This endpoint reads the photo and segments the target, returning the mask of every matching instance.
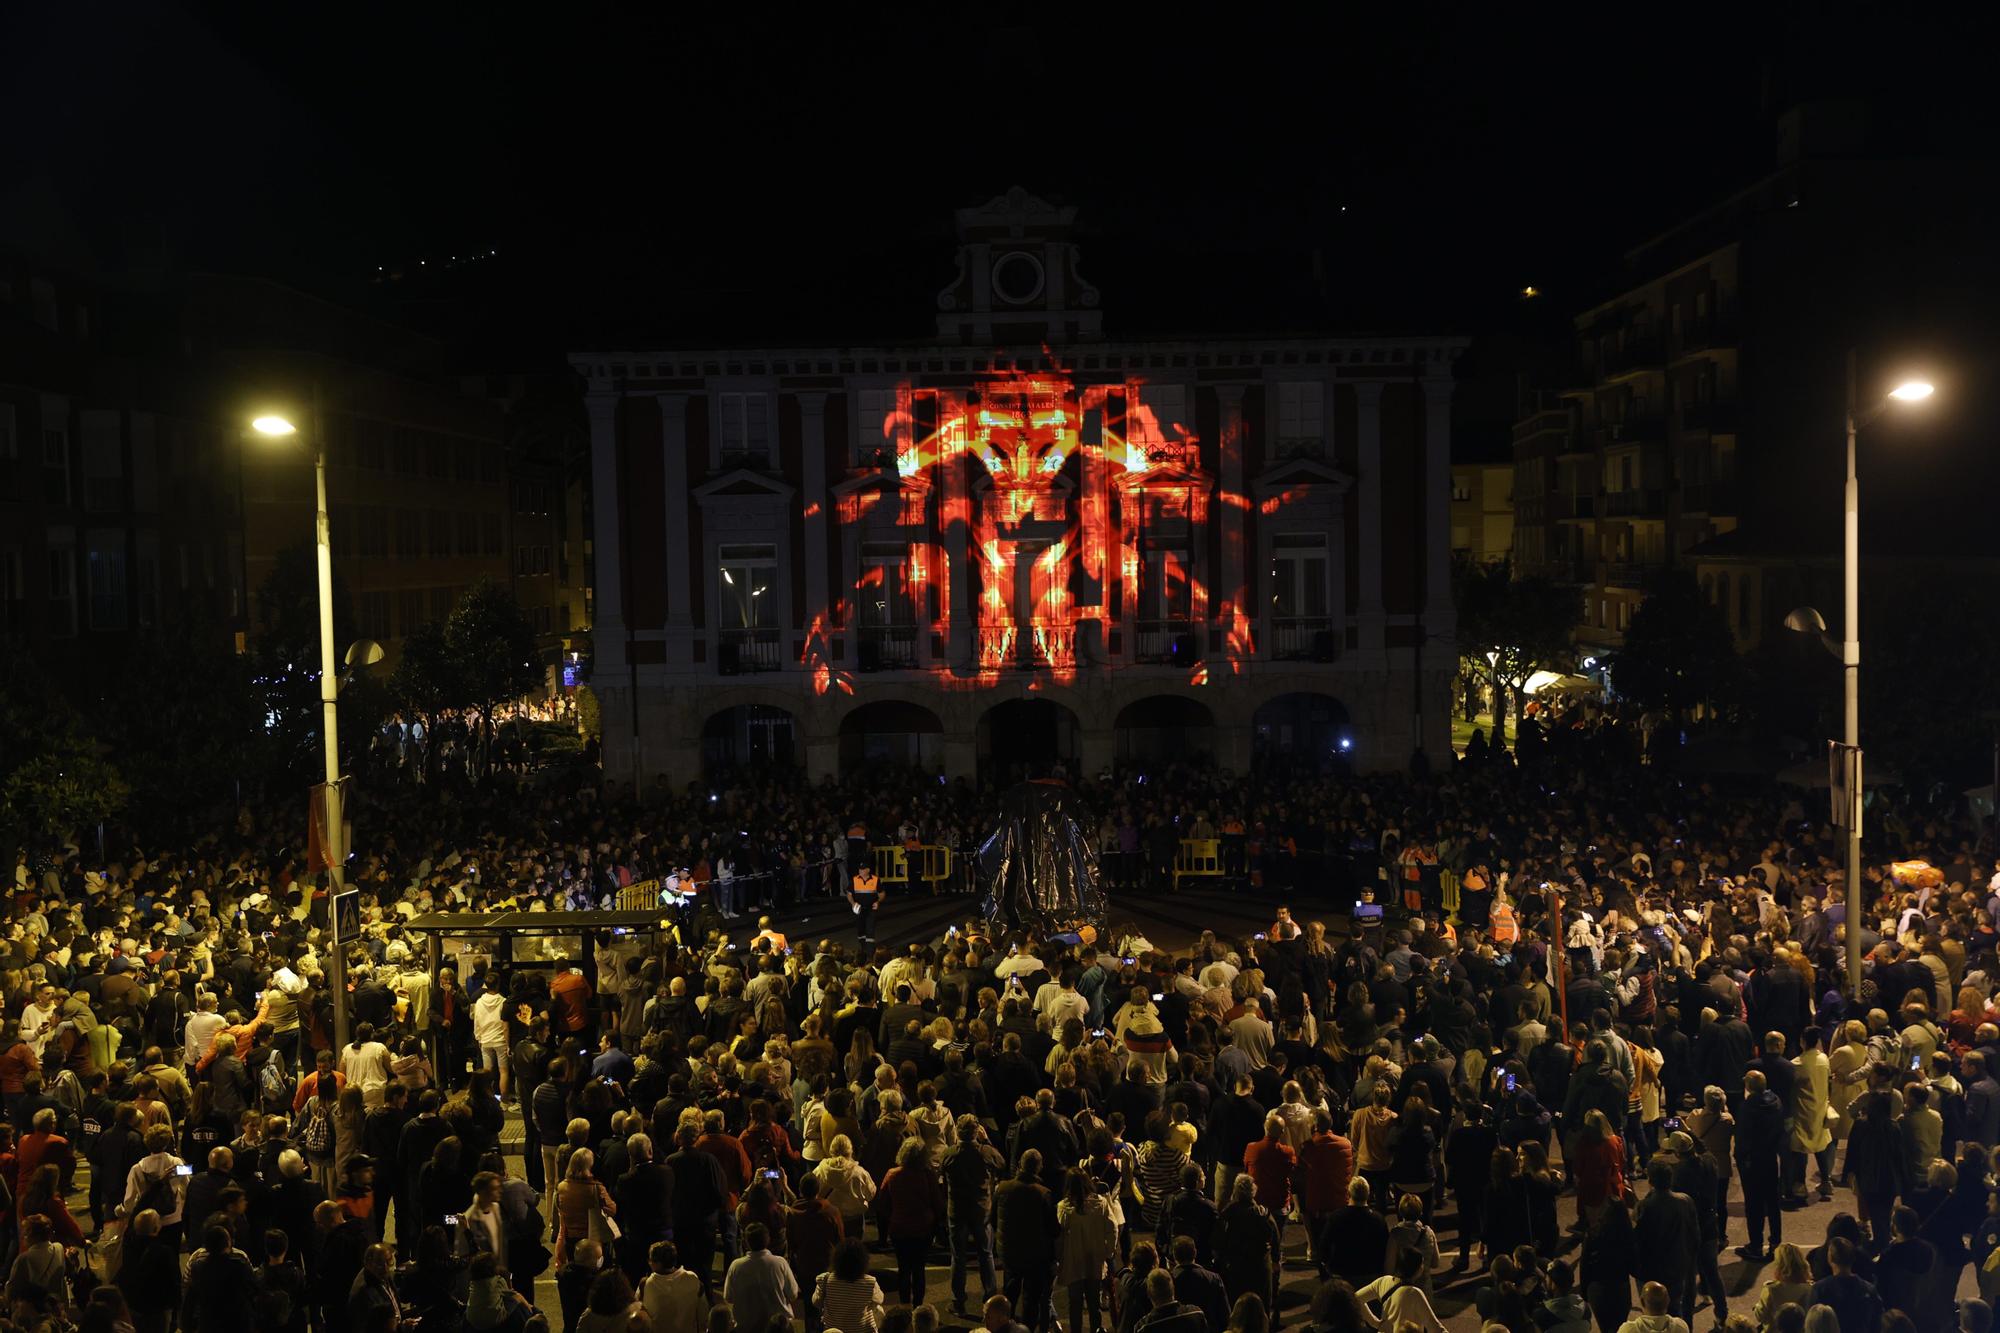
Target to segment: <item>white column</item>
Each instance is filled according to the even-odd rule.
[[[1428,634],[1449,641],[1455,634],[1455,608],[1451,590],[1450,502],[1451,403],[1454,386],[1450,379],[1442,377],[1423,380],[1425,404],[1425,531],[1424,535],[1425,571],[1424,628]],[[1450,645],[1441,646],[1449,663]]]
[[[803,509],[803,567],[806,581],[805,612],[808,627],[819,621],[827,607],[827,478],[825,428],[826,393],[806,392],[797,395],[801,419],[801,498]]]
[[[618,466],[616,416],[621,396],[611,393],[591,393],[585,398],[590,425],[592,478],[594,499],[593,541],[594,559],[594,629],[593,646],[595,665],[600,669],[612,663],[622,665],[625,657],[622,591],[622,564],[623,550],[619,507],[620,477]]]
[[[667,623],[670,628],[683,631],[692,629],[692,584],[687,536],[694,513],[688,484],[686,394],[664,394],[657,397],[662,416],[665,537],[665,563],[667,578]],[[670,651],[669,666],[685,667],[686,659],[675,661]]]
[[[1380,652],[1386,647],[1383,585],[1381,393],[1384,386],[1376,380],[1354,383],[1357,407],[1357,463],[1359,490],[1357,503],[1358,641],[1360,650]]]
[[[1220,491],[1211,510],[1222,524],[1221,568],[1216,590],[1232,610],[1247,610],[1251,601],[1247,585],[1244,554],[1245,540],[1245,517],[1242,502],[1246,496],[1244,421],[1242,411],[1243,385],[1223,384],[1216,386],[1220,427]],[[1211,600],[1209,611],[1212,616],[1222,610],[1216,600]]]

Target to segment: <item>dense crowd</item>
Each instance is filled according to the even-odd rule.
[[[996,815],[996,791],[909,773],[832,786],[747,775],[632,805],[580,785],[517,784],[357,810],[363,936],[346,960],[351,1041],[334,1048],[323,892],[285,828],[253,817],[179,851],[65,849],[18,864],[0,976],[0,1171],[12,1325],[359,1332],[537,1328],[536,1279],[552,1277],[565,1333],[906,1332],[974,1318],[994,1333],[1264,1333],[1284,1319],[1326,1333],[1438,1328],[1447,1290],[1470,1298],[1490,1331],[1682,1333],[1699,1306],[1732,1333],[1987,1333],[1989,1306],[1953,1298],[1969,1264],[1988,1298],[2000,1280],[2000,1099],[1993,847],[1956,819],[1886,802],[1873,811],[1862,992],[1846,991],[1837,843],[1798,794],[1719,790],[1639,761],[1610,726],[1552,731],[1519,762],[1492,756],[1415,777],[1164,769],[1079,780],[1111,881],[1165,889],[1180,838],[1216,837],[1234,883],[1272,902],[1265,930],[1162,950],[1119,916],[1086,932],[996,931],[969,909],[936,935],[890,949],[787,937],[758,913],[847,891],[868,845],[909,840],[969,851]],[[408,918],[433,909],[581,909],[686,867],[701,896],[700,930],[529,960],[467,947],[434,975]],[[1810,1247],[1784,1239],[1787,1210],[1840,1188],[1853,1202]],[[1305,1309],[1280,1309],[1284,1264],[1321,1276]],[[1737,1235],[1756,1294],[1724,1282],[1718,1258]],[[949,1256],[949,1293],[928,1290],[926,1266]]]

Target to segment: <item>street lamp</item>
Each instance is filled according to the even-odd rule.
[[[330,529],[327,498],[325,434],[315,400],[314,428],[310,442],[314,454],[316,494],[315,535],[319,620],[325,787],[323,804],[324,848],[330,871],[329,922],[331,928],[338,894],[343,890],[346,849],[338,747],[337,701],[339,681],[336,665]],[[338,948],[329,951],[333,1003],[335,1055],[347,1044],[348,1010],[343,961]],[[254,417],[250,426],[258,434],[274,440],[298,436],[299,430],[285,415],[267,414]],[[353,667],[372,665],[383,657],[382,647],[370,640],[360,640],[350,647],[346,661]]]
[[[1897,384],[1887,395],[1864,410],[1857,410],[1856,354],[1852,346],[1847,351],[1845,410],[1846,468],[1844,498],[1843,571],[1844,580],[1843,637],[1837,646],[1828,634],[1824,617],[1812,607],[1797,608],[1784,619],[1787,629],[1814,635],[1843,662],[1844,744],[1849,751],[1859,751],[1859,665],[1858,612],[1859,604],[1857,431],[1873,422],[1893,404],[1919,404],[1934,395],[1935,386],[1927,380],[1910,379]],[[1846,900],[1847,966],[1850,998],[1858,1000],[1861,992],[1862,956],[1860,946],[1863,905],[1861,885],[1861,822],[1855,809],[1847,811]],[[1850,797],[1858,806],[1858,793]]]

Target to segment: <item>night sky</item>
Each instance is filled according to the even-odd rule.
[[[1075,8],[1030,21],[986,22],[915,10],[903,25],[844,11],[716,9],[690,24],[682,7],[523,6],[513,18],[442,5],[180,6],[176,4],[56,4],[17,20],[7,90],[10,137],[0,233],[51,238],[104,268],[197,266],[269,274],[346,300],[385,296],[406,320],[465,335],[472,359],[531,364],[569,347],[650,335],[679,343],[923,337],[952,258],[951,211],[1017,185],[1082,206],[1083,273],[1102,290],[1110,333],[1301,328],[1513,334],[1554,329],[1605,285],[1620,252],[1769,165],[1775,112],[1799,96],[1868,96],[1926,152],[1979,141],[1985,43],[1886,6],[1681,7],[1611,31],[1602,12],[1426,8],[1389,27],[1328,7],[1241,7],[1233,29],[1194,28],[1158,10],[1130,20]],[[1546,294],[1534,307],[1514,295],[1529,282]]]

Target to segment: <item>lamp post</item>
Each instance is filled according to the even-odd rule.
[[[1837,647],[1825,633],[1824,617],[1809,606],[1792,611],[1784,623],[1794,631],[1819,633],[1822,643],[1841,660],[1843,671],[1843,742],[1848,751],[1859,752],[1859,556],[1857,438],[1859,430],[1873,422],[1893,404],[1915,404],[1932,397],[1935,388],[1928,380],[1907,379],[1864,410],[1857,410],[1857,368],[1855,348],[1849,347],[1846,357],[1845,413],[1845,476],[1843,506],[1843,636]],[[1853,804],[1846,816],[1846,957],[1850,998],[1860,996],[1862,957],[1860,945],[1862,916],[1860,793],[1849,796]]]
[[[324,777],[324,845],[332,891],[329,897],[329,925],[336,909],[335,898],[345,887],[345,832],[339,761],[337,707],[339,680],[336,665],[330,529],[327,498],[325,433],[315,391],[311,445],[314,457],[316,495],[315,532],[321,673],[320,688],[323,716]],[[333,995],[334,1039],[336,1056],[347,1044],[348,1012],[343,960],[338,948],[329,951],[329,978]],[[285,415],[269,414],[256,417],[251,423],[253,430],[269,439],[296,437],[298,429]],[[351,665],[369,665],[382,659],[381,645],[362,639],[349,648],[348,660]]]

